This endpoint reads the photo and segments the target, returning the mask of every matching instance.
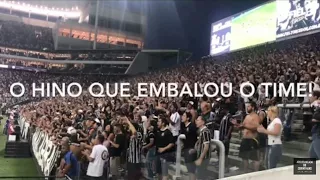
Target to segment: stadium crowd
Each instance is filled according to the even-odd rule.
[[[61,146],[62,155],[58,162],[56,176],[61,177],[68,177],[75,180],[77,176],[84,178],[106,179],[110,176],[114,179],[138,179],[142,177],[142,163],[147,170],[147,179],[152,179],[156,176],[164,180],[169,178],[168,164],[175,162],[175,155],[177,138],[181,134],[186,134],[186,139],[183,144],[183,154],[188,171],[190,179],[207,179],[212,176],[208,169],[211,155],[214,150],[209,145],[215,130],[219,131],[219,138],[224,144],[228,156],[232,129],[239,129],[243,131],[243,137],[240,148],[239,157],[243,159],[245,173],[249,171],[248,159],[254,161],[254,171],[265,169],[275,168],[281,157],[282,149],[281,135],[283,130],[292,123],[291,119],[284,115],[291,112],[279,112],[275,104],[289,101],[310,103],[309,98],[300,99],[293,97],[282,98],[278,96],[273,98],[274,88],[269,89],[270,97],[264,97],[264,89],[258,85],[262,82],[270,82],[295,83],[302,82],[313,83],[313,98],[319,99],[320,56],[318,34],[252,48],[216,57],[209,57],[197,63],[185,64],[175,68],[166,69],[137,76],[124,78],[102,78],[97,79],[93,76],[84,77],[51,75],[47,74],[5,70],[1,70],[1,79],[2,101],[14,104],[17,100],[9,95],[9,84],[18,81],[27,84],[33,82],[79,82],[85,86],[93,82],[129,82],[132,86],[131,91],[133,95],[137,92],[137,83],[141,82],[158,84],[162,83],[177,82],[180,89],[183,83],[198,83],[201,90],[207,82],[225,83],[230,82],[234,84],[234,90],[239,90],[240,83],[249,81],[256,86],[257,91],[252,98],[244,98],[234,91],[230,98],[219,97],[211,98],[206,97],[198,98],[189,97],[165,98],[141,98],[134,96],[128,98],[118,97],[92,98],[86,91],[78,98],[66,97],[42,98],[22,106],[20,114],[35,128],[39,128],[49,134],[52,141]],[[312,133],[314,139],[311,148],[311,157],[319,158],[318,134],[320,129],[317,125],[312,129],[312,119],[309,115],[304,118],[305,133]],[[32,87],[28,86],[25,98],[32,98],[30,94]],[[32,47],[42,47],[41,44],[33,44]],[[262,154],[269,154],[266,159]],[[265,153],[266,147],[270,153]],[[286,136],[291,137],[289,132]],[[315,116],[315,120],[320,119]]]
[[[28,25],[21,22],[7,21],[0,21],[0,45],[10,47],[22,49],[35,50],[53,50],[53,41],[52,30],[49,28],[40,27],[36,26]]]

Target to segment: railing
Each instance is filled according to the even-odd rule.
[[[211,142],[211,144],[214,144],[218,146],[219,150],[219,179],[224,178],[225,166],[225,147],[223,143],[221,141],[212,139]]]
[[[309,108],[312,106],[309,104],[304,104],[306,103],[302,104],[278,104],[277,107],[280,108],[303,108],[301,109],[305,108]]]
[[[219,150],[219,179],[224,178],[225,168],[225,148],[224,144],[221,141],[213,139],[211,141],[211,145],[215,145],[218,146]],[[182,179],[181,178],[181,157],[182,147],[182,143],[181,143],[183,139],[186,139],[186,137],[184,134],[180,134],[182,135],[179,135],[177,143],[176,163],[175,165],[176,169],[175,174],[173,177],[174,180]]]
[[[308,123],[309,122],[304,122],[304,115],[311,115],[312,111],[308,110],[311,106],[310,104],[278,104],[277,106],[279,109],[279,117],[283,122],[283,127],[284,127],[283,131],[284,139],[286,140],[290,140],[293,138],[291,132],[295,131],[299,132],[303,130]],[[299,121],[295,121],[297,120],[301,120]]]
[[[175,175],[173,177],[174,180],[182,178],[181,177],[181,160],[182,144],[182,140],[187,138],[186,137],[184,134],[180,134],[182,135],[179,135],[177,143],[177,147],[176,160],[176,168]]]

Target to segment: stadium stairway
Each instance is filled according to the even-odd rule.
[[[4,157],[7,158],[28,158],[32,157],[32,156],[29,143],[26,141],[21,141],[17,142],[6,142],[5,153]]]

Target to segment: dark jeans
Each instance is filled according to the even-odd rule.
[[[154,175],[155,175],[154,170],[155,163],[156,157],[156,148],[154,147],[150,149],[149,149],[146,156],[146,168],[147,166],[148,179],[153,179]]]
[[[196,170],[196,174],[197,180],[205,180],[212,176],[212,173],[209,171],[208,170],[209,159],[205,159],[200,166],[197,166]]]
[[[104,180],[106,179],[102,176],[100,177],[88,177],[88,180]]]
[[[293,111],[292,109],[284,109],[284,118],[283,120],[285,121],[284,126],[284,136],[286,141],[289,140],[291,140],[291,129],[292,125]]]
[[[320,160],[320,135],[319,135],[316,133],[312,135],[312,142],[309,150],[309,154],[310,158],[317,158],[315,159]]]
[[[304,114],[303,117],[303,125],[305,126],[304,130],[306,133],[310,133],[312,128],[312,121],[311,123],[312,119],[312,114]]]

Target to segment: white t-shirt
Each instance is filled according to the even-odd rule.
[[[283,130],[283,126],[281,120],[279,118],[275,118],[275,119],[271,121],[267,128],[268,131],[273,131],[275,127],[276,124],[280,124],[281,126],[281,130],[279,135],[277,136],[272,135],[268,135],[268,145],[282,144],[281,137],[282,132]]]
[[[104,145],[100,144],[94,146],[90,155],[90,157],[94,159],[94,161],[89,163],[89,165],[87,171],[87,175],[91,177],[100,177],[104,174],[103,173],[104,166],[109,156],[108,150]]]
[[[178,112],[173,113],[170,117],[170,120],[175,123],[174,125],[170,124],[170,126],[169,126],[173,136],[178,136],[179,134],[181,122],[181,120],[180,116]]]

